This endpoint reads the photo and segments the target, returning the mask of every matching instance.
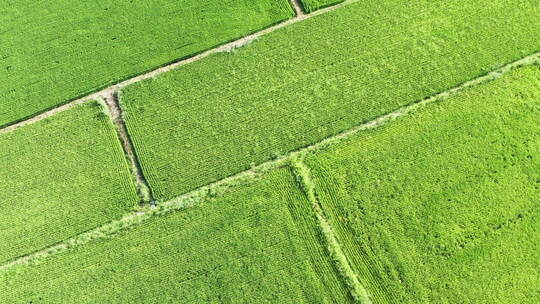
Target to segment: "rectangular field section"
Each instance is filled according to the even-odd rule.
[[[335,148],[307,158],[323,210],[333,225],[344,250],[375,303],[537,303],[540,288],[540,68],[536,66],[517,70],[493,82],[465,92],[439,104],[433,104],[386,126],[363,133]]]
[[[313,143],[433,94],[441,92],[536,51],[540,48],[540,1],[496,0],[473,1],[439,0],[408,1],[396,0],[364,0],[292,25],[267,35],[233,52],[218,54],[147,81],[126,88],[121,96],[127,126],[142,165],[142,169],[158,199],[164,200],[249,168],[274,157]]]
[[[0,245],[0,263],[54,244],[78,233],[86,231],[118,217],[137,206],[138,199],[131,174],[115,130],[104,108],[96,102],[89,102],[30,125],[0,135]]]
[[[37,265],[21,265],[0,273],[0,303],[182,303],[346,303],[350,301],[342,284],[325,253],[325,249],[320,243],[314,217],[306,198],[297,186],[291,171],[287,167],[274,171],[256,181],[238,188],[220,197],[168,215],[154,218],[140,226],[113,238],[84,245],[46,259]]]
[[[106,0],[94,1],[68,0],[46,1],[20,0],[3,0],[0,9],[0,127],[36,114],[80,96],[133,76],[243,36],[294,16],[288,0],[139,0]]]

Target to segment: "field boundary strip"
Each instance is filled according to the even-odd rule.
[[[141,166],[133,146],[132,140],[127,131],[127,128],[122,118],[122,112],[118,101],[118,97],[116,93],[104,97],[103,101],[108,109],[110,118],[115,126],[119,140],[120,140],[124,153],[130,167],[131,172],[134,179],[136,188],[142,204],[154,204],[154,202],[151,189],[142,171]]]
[[[294,173],[301,190],[306,194],[316,218],[321,232],[325,240],[328,252],[331,258],[336,265],[339,273],[348,288],[351,295],[356,303],[367,304],[371,304],[372,302],[365,287],[360,282],[356,274],[353,270],[348,259],[344,253],[332,226],[328,221],[322,209],[315,190],[315,186],[311,178],[310,169],[303,160],[304,155],[298,155],[291,161]]]
[[[487,82],[492,81],[517,68],[530,65],[540,65],[540,51],[503,66],[475,79],[470,80],[450,89],[401,108],[372,120],[308,146],[302,148],[258,165],[250,169],[206,185],[168,201],[160,203],[156,206],[143,206],[130,214],[89,231],[82,233],[62,242],[21,257],[0,265],[0,272],[7,269],[20,264],[33,263],[52,255],[96,240],[109,238],[126,230],[136,227],[152,217],[162,215],[189,207],[205,200],[225,193],[236,187],[250,182],[259,176],[272,169],[289,164],[294,159],[298,157],[305,157],[305,154],[316,152],[327,147],[341,142],[362,131],[376,128],[401,117],[431,103],[443,101],[466,89],[475,87]]]
[[[98,99],[106,99],[117,94],[124,88],[135,83],[152,78],[181,66],[195,62],[216,53],[227,52],[243,46],[258,38],[292,24],[323,14],[330,12],[344,6],[360,1],[361,0],[348,0],[326,8],[307,14],[302,11],[301,6],[297,0],[288,0],[296,13],[295,17],[235,40],[207,50],[172,63],[155,69],[149,72],[133,77],[112,85],[106,88],[68,102],[64,104],[29,118],[6,126],[0,129],[0,134],[9,132],[26,125],[31,124],[44,119],[58,113],[69,109],[79,104]]]

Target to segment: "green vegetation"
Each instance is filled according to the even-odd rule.
[[[537,303],[540,290],[540,0],[461,1],[457,0],[351,0],[346,6],[294,20],[241,44],[146,80],[134,79],[117,96],[122,111],[113,106],[115,123],[103,102],[89,101],[14,127],[2,128],[99,89],[235,39],[294,16],[290,0],[66,1],[40,2],[5,0],[0,9],[0,238],[0,303],[479,303]],[[308,13],[344,0],[298,0]],[[128,145],[126,156],[117,132]]]
[[[304,10],[305,11],[309,13],[317,10],[322,8],[337,4],[345,1],[343,0],[300,0],[302,6]]]
[[[537,156],[540,146],[540,66],[531,66],[516,70],[490,83],[461,93],[442,103],[428,105],[407,116],[379,128],[363,132],[338,145],[293,161],[295,174],[288,167],[275,169],[222,195],[176,212],[154,217],[141,225],[112,236],[75,247],[28,265],[21,264],[0,271],[0,302],[11,303],[177,303],[346,303],[350,302],[375,303],[533,303],[539,291],[538,270],[540,266],[540,205],[540,160]],[[108,127],[100,135],[112,133],[112,126],[97,104],[93,103],[60,114],[55,118],[70,122],[77,119],[102,118]],[[7,134],[51,129],[58,120],[42,122]],[[94,132],[83,133],[101,143]],[[72,138],[81,138],[80,133],[67,133]],[[68,145],[71,139],[54,140]],[[53,142],[55,134],[46,137]],[[48,173],[50,168],[39,168]]]
[[[375,303],[536,303],[540,290],[540,156],[540,67],[534,66],[517,70],[491,83],[469,90],[442,103],[430,105],[409,116],[382,127],[365,132],[338,146],[305,159],[315,184],[315,192],[325,214],[337,235],[344,252]]]
[[[315,191],[315,186],[310,176],[309,168],[306,167],[302,160],[297,158],[292,160],[292,165],[299,184],[306,195],[308,200],[311,204],[318,222],[321,231],[327,245],[329,255],[335,263],[337,269],[346,285],[347,285],[351,295],[356,303],[369,303],[370,300],[367,292],[352,269],[348,260],[342,250],[331,225],[327,221],[318,202]]]
[[[0,93],[2,101],[0,105],[0,126],[15,122],[111,84],[239,37],[292,17],[294,13],[287,0],[228,0],[224,1],[178,0],[174,1],[164,0],[141,1],[123,0],[81,1],[66,1],[3,0],[0,10]]]
[[[125,89],[121,97],[126,123],[146,177],[157,199],[164,200],[241,171],[276,156],[315,142],[391,111],[462,83],[540,49],[540,2],[523,0],[482,1],[434,0],[411,1],[391,0],[365,0],[284,28],[233,52],[218,54],[147,81],[138,83]]]
[[[282,168],[271,172],[255,182],[243,186],[218,198],[153,220],[113,238],[92,243],[51,257],[36,265],[20,265],[0,273],[0,303],[215,303],[345,303],[351,300],[331,264],[319,239],[316,221],[305,196],[298,188],[290,169]]]
[[[113,219],[117,218],[137,205],[138,199],[129,169],[113,125],[101,105],[96,102],[91,102],[73,108],[36,123],[0,135],[0,235],[0,263],[48,246]]]

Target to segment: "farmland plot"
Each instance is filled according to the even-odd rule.
[[[300,0],[302,6],[305,11],[309,13],[318,10],[318,9],[344,2],[344,0]]]
[[[540,285],[540,67],[530,67],[515,71],[494,82],[465,92],[442,103],[430,105],[409,116],[357,136],[351,140],[307,159],[322,208],[336,232],[346,254],[375,303],[537,303]]]
[[[120,216],[135,207],[138,201],[131,175],[115,130],[104,110],[97,102],[91,102],[73,108],[36,123],[0,135],[0,263],[56,243],[76,234],[90,229]]]
[[[347,303],[349,299],[328,258],[324,256],[324,248],[319,242],[316,224],[307,199],[299,189],[289,168],[281,168],[218,198],[153,220],[111,239],[88,244],[54,256],[36,265],[20,265],[0,273],[0,302],[7,303],[29,302],[44,303],[324,303]]]
[[[223,1],[203,0],[157,0],[135,1],[130,0],[74,1],[60,0],[56,1],[4,0],[0,7],[0,127],[33,115],[108,85],[226,42],[292,17],[294,13],[287,0],[227,0]]]
[[[540,2],[516,0],[492,1],[432,1],[365,0],[284,28],[230,53],[221,53],[127,88],[122,93],[121,99],[127,125],[146,176],[157,198],[164,200],[241,171],[276,156],[315,142],[391,111],[462,83],[540,49]]]

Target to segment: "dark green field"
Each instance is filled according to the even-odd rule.
[[[165,0],[135,1],[127,0],[65,1],[4,0],[0,7],[0,113],[0,127],[26,118],[117,82],[242,36],[292,17],[293,12],[286,0],[266,0],[248,1],[244,0],[204,1],[183,0],[169,1]]]

